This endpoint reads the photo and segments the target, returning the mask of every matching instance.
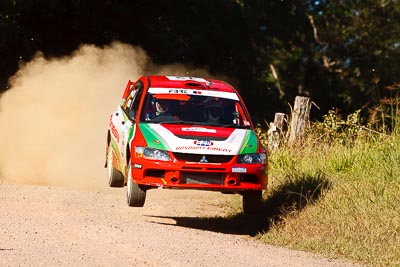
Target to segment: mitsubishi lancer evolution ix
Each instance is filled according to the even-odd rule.
[[[110,187],[127,187],[127,202],[129,206],[140,207],[144,206],[147,190],[156,188],[210,190],[225,193],[234,193],[242,195],[244,213],[257,213],[262,203],[262,193],[267,187],[267,151],[261,144],[254,130],[254,124],[241,97],[235,88],[226,82],[211,79],[170,76],[143,76],[135,82],[128,81],[120,103],[110,117],[107,138],[107,147],[106,166],[108,170],[108,179]]]

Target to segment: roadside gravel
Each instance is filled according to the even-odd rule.
[[[249,235],[237,234],[242,231],[227,231],[232,227],[228,218],[224,218],[224,203],[230,198],[239,197],[234,195],[225,195],[215,192],[196,191],[150,190],[144,208],[130,208],[125,203],[125,189],[80,190],[57,187],[13,184],[0,181],[0,266],[248,266],[352,266],[351,264],[325,259],[312,254],[266,245],[253,240]]]

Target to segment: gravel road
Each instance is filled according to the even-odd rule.
[[[103,168],[105,157],[106,128],[110,112],[118,102],[127,80],[139,77],[148,60],[142,49],[118,43],[100,49],[90,45],[83,46],[69,57],[57,59],[47,59],[39,55],[26,64],[22,64],[20,70],[10,80],[10,89],[0,97],[0,124],[6,126],[1,130],[0,176],[5,182],[0,181],[0,266],[249,266],[348,266],[348,264],[328,260],[309,254],[266,245],[255,241],[248,234],[249,218],[234,220],[225,217],[225,201],[238,196],[221,194],[216,192],[192,191],[150,190],[144,208],[129,208],[125,202],[125,189],[113,189],[106,187],[106,172]],[[182,66],[161,66],[158,71],[151,63],[151,69],[156,72],[184,74],[190,73]],[[95,178],[104,177],[104,181]],[[27,119],[27,114],[34,114]]]
[[[144,208],[130,208],[125,203],[125,189],[104,188],[104,190],[86,191],[58,187],[29,185],[20,185],[3,182],[0,185],[0,266],[351,266],[350,264],[329,260],[310,254],[267,245],[255,241],[248,235],[241,234],[240,228],[235,230],[230,219],[224,217],[224,203],[236,195],[222,195],[216,192],[161,190],[150,190]]]

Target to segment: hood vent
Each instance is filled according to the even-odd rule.
[[[188,82],[184,83],[185,86],[190,87],[205,88],[205,86],[203,84],[194,82]]]

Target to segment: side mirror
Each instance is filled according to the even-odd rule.
[[[135,121],[136,114],[135,110],[130,110],[128,114],[129,118],[131,121]]]

